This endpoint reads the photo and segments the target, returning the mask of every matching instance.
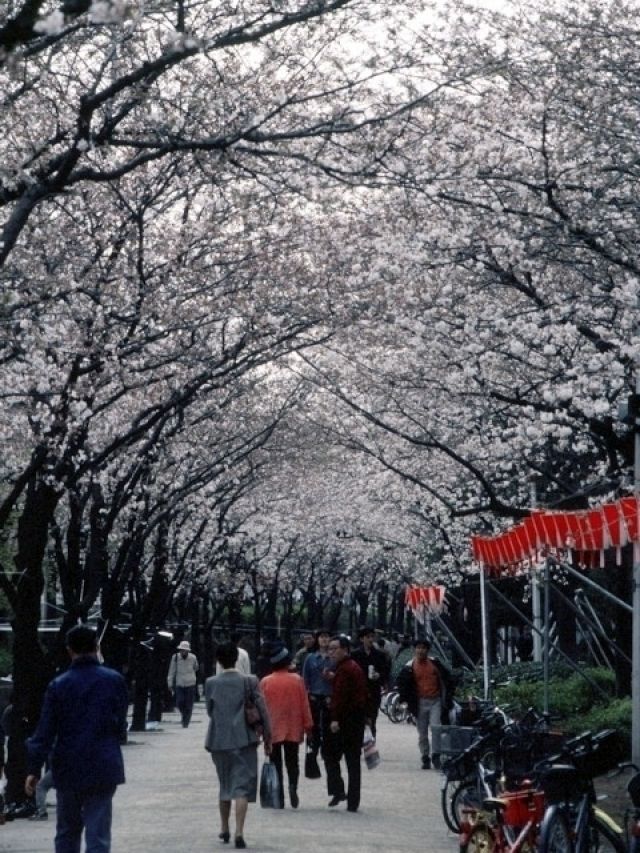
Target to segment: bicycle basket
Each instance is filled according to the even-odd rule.
[[[449,781],[462,781],[475,772],[476,764],[476,756],[465,751],[463,753],[446,758],[441,761],[441,769]]]
[[[616,768],[622,756],[621,741],[617,732],[613,730],[605,730],[594,736],[590,743],[585,744],[571,754],[571,761],[582,776],[592,779],[598,776],[603,775]]]
[[[534,732],[530,735],[533,747],[533,756],[535,760],[541,760],[553,754],[561,751],[567,738],[565,734],[555,731],[549,731],[545,732]]]
[[[545,808],[545,795],[542,790],[526,789],[516,792],[507,792],[499,795],[499,799],[507,804],[503,814],[504,823],[510,826],[519,827],[523,826],[529,821],[540,822],[544,816]]]
[[[504,774],[509,781],[521,779],[531,773],[533,765],[533,761],[531,747],[531,743],[525,743],[522,739],[509,737],[502,740],[500,750],[502,765],[502,770]]]
[[[463,752],[478,736],[478,732],[474,727],[452,726],[432,726],[432,754],[444,756],[451,755],[457,755]]]
[[[543,791],[547,804],[561,803],[579,798],[588,786],[588,780],[581,777],[576,768],[570,765],[553,765],[542,772],[540,779],[540,786]]]

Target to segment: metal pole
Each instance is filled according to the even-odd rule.
[[[439,628],[445,633],[454,647],[472,670],[476,670],[476,665],[456,638],[453,633],[443,620],[439,614],[434,614],[434,619]]]
[[[640,544],[634,542],[633,549],[633,595],[632,602],[633,608],[632,627],[632,762],[640,767]],[[638,396],[640,392],[640,364],[636,364],[635,399],[633,407],[634,451],[634,494],[637,501],[640,497],[640,428],[636,412]]]
[[[577,578],[580,582],[593,588],[600,594],[621,608],[629,612],[633,612],[633,607],[626,602],[619,598],[609,591],[589,578],[584,574],[578,572],[570,565],[562,561],[558,561],[558,565],[565,571]]]
[[[531,584],[532,605],[533,635],[533,660],[539,663],[542,659],[542,645],[541,643],[542,631],[540,599],[540,587],[538,569],[533,565],[530,572]],[[537,490],[537,482],[535,474],[530,474],[530,502],[532,511],[537,508],[538,503]]]
[[[486,580],[483,566],[480,566],[480,573],[481,614],[482,640],[483,666],[484,701],[490,699],[491,662],[489,657],[488,634],[488,619],[486,589],[485,588]]]
[[[539,574],[537,567],[533,567],[531,571],[532,614],[534,631],[533,634],[533,660],[539,663],[542,659],[542,627],[541,604],[541,594]]]
[[[549,560],[547,559],[544,566],[544,638],[543,661],[544,706],[544,712],[549,713],[549,669],[550,647],[550,573]]]

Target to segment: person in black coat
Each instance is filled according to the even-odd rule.
[[[453,703],[454,679],[449,669],[438,659],[429,656],[431,641],[425,637],[419,637],[414,640],[415,655],[411,660],[403,666],[397,678],[396,684],[402,701],[407,703],[410,713],[415,717],[423,769],[428,769],[432,766],[439,767],[440,754],[430,752],[429,728],[435,725],[448,724],[448,716]]]
[[[351,657],[361,668],[365,676],[368,696],[367,709],[367,718],[375,740],[376,734],[376,722],[379,711],[380,703],[383,690],[387,689],[390,675],[390,661],[386,654],[374,645],[375,635],[374,629],[370,627],[364,627],[359,630],[358,635],[361,645],[352,653]]]

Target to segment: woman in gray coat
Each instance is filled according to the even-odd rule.
[[[210,718],[205,744],[205,748],[211,753],[220,784],[219,803],[221,822],[220,838],[226,843],[230,840],[229,822],[231,809],[231,801],[235,800],[235,815],[236,819],[235,848],[246,848],[243,835],[245,818],[249,802],[256,802],[258,772],[257,751],[259,737],[253,729],[247,726],[245,718],[245,700],[250,694],[261,713],[264,726],[265,752],[270,748],[270,729],[267,711],[255,676],[246,676],[236,670],[237,648],[233,643],[219,644],[215,656],[224,669],[221,673],[208,679],[205,684],[205,696],[207,711]]]

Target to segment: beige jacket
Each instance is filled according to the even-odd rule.
[[[197,681],[196,674],[198,670],[198,662],[196,656],[190,651],[184,659],[180,652],[175,652],[171,659],[167,682],[170,690],[174,690],[176,686],[181,687],[190,687],[195,686]]]

